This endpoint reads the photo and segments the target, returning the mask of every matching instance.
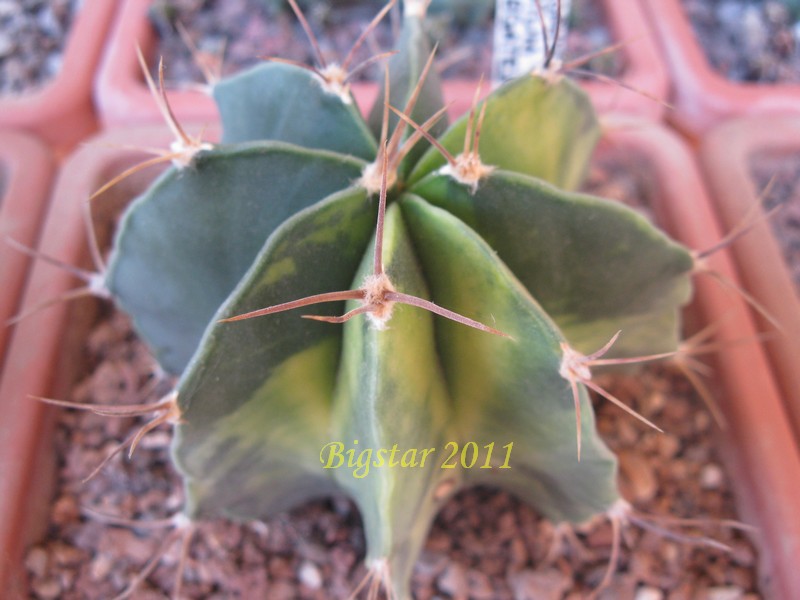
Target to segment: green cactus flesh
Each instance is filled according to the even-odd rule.
[[[172,452],[187,489],[186,515],[193,518],[263,519],[313,498],[343,492],[355,501],[364,519],[368,563],[385,567],[397,597],[407,597],[410,574],[430,524],[442,504],[463,487],[486,483],[510,490],[556,522],[580,522],[609,509],[618,498],[615,459],[598,436],[585,385],[576,383],[583,451],[577,460],[573,385],[560,372],[566,346],[588,355],[623,331],[612,351],[627,357],[677,349],[679,309],[690,297],[691,254],[633,211],[606,200],[569,191],[580,184],[599,130],[587,96],[570,81],[526,75],[488,96],[480,148],[482,162],[495,168],[474,185],[457,182],[434,147],[406,156],[389,191],[381,260],[394,288],[504,332],[507,337],[491,335],[411,305],[396,303],[386,328],[378,328],[363,314],[338,325],[300,318],[301,314],[339,315],[360,305],[341,301],[234,322],[222,319],[309,296],[359,288],[372,270],[378,200],[358,182],[380,145],[348,97],[327,92],[316,74],[285,64],[261,66],[219,85],[216,92],[226,133],[225,144],[198,153],[188,167],[171,169],[129,207],[117,235],[106,282],[167,370],[182,374],[177,389],[180,412]],[[423,54],[403,47],[393,61],[391,96],[400,105],[410,96]],[[442,106],[436,82],[425,86],[413,118],[422,122]],[[443,468],[453,447],[480,449],[482,459],[472,467]],[[441,143],[456,155],[468,127],[465,116],[440,135]],[[406,45],[417,45],[419,24],[407,19]],[[503,446],[514,443],[505,469]]]
[[[582,184],[585,168],[600,134],[588,95],[577,93],[565,93],[565,87],[572,87],[568,81],[554,84],[542,77],[527,77],[506,83],[488,98],[480,145],[482,162],[491,165],[501,165],[505,169],[543,179],[563,189],[573,190]],[[463,144],[468,118],[466,114],[442,136],[439,142],[452,153],[460,151]],[[445,164],[441,154],[432,149],[416,164],[408,179],[412,183]]]
[[[199,154],[189,169],[167,171],[131,208],[125,216],[107,277],[107,285],[125,310],[133,316],[140,334],[152,347],[162,365],[170,372],[181,373],[197,347],[203,331],[215,312],[244,274],[267,237],[294,213],[345,187],[362,172],[364,161],[322,150],[311,150],[275,141],[261,141],[222,146]]]

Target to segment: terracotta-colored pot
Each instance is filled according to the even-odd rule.
[[[592,80],[583,85],[591,96],[597,111],[604,112],[633,114],[657,121],[661,119],[665,112],[664,102],[669,92],[669,73],[654,33],[648,22],[646,15],[637,3],[624,0],[600,0],[614,40],[624,44],[620,51],[625,67],[619,81],[629,88],[627,89],[617,84]]]
[[[92,95],[94,77],[117,4],[114,0],[85,0],[74,20],[64,52],[60,72],[53,80],[38,90],[16,96],[0,96],[0,126],[14,127],[31,131],[52,145],[65,150],[96,130],[97,126]]]
[[[82,352],[67,349],[79,347],[88,331],[87,316],[93,304],[80,299],[70,304],[60,302],[17,325],[9,347],[0,392],[0,479],[3,488],[0,497],[0,586],[4,598],[17,599],[27,598],[26,577],[22,563],[25,548],[45,533],[54,473],[54,455],[50,431],[52,411],[29,396],[65,397],[79,367]],[[124,144],[153,145],[165,146],[170,140],[168,132],[140,128],[118,135],[104,135],[81,149],[64,163],[55,185],[52,204],[41,235],[40,251],[74,265],[87,265],[87,233],[85,223],[85,212],[89,195],[116,174],[144,158],[141,153],[129,150],[109,150],[108,145],[120,147]],[[22,307],[34,307],[44,299],[55,298],[78,285],[71,275],[39,260],[32,268]],[[103,203],[97,205],[101,210],[110,206],[121,196],[128,200],[153,179],[153,170],[141,176],[134,176],[104,195]]]
[[[737,116],[800,113],[800,84],[768,84],[738,83],[727,80],[711,67],[679,0],[639,0],[648,17],[661,47],[673,85],[671,102],[675,109],[666,113],[667,118],[680,129],[691,136],[698,137],[725,120]]]
[[[800,494],[800,458],[761,346],[754,344],[734,346],[721,354],[716,363],[722,406],[730,423],[721,454],[732,469],[744,519],[759,527],[764,570],[776,598],[800,598],[800,577],[794,563],[800,552],[800,515],[795,507]],[[15,408],[2,413],[15,419],[9,427],[15,438],[0,437],[0,461],[18,457],[10,466],[0,463],[9,476],[4,477],[5,492],[0,498],[0,549],[15,568],[0,571],[0,584],[6,588],[21,581],[20,561],[24,543],[30,539],[31,510],[38,509],[30,499],[47,500],[30,477],[48,470],[36,467],[36,441],[40,440],[44,408],[25,399],[28,394],[65,396],[63,387],[54,387],[52,366],[80,353],[64,353],[65,327],[75,319],[67,319],[67,307],[59,304],[19,327],[6,370],[15,375],[4,380],[0,398]],[[608,122],[606,145],[643,157],[658,190],[656,211],[663,224],[692,248],[708,248],[722,237],[704,193],[698,170],[685,146],[671,133],[647,122],[624,123]],[[76,265],[86,256],[86,234],[82,220],[86,196],[119,171],[144,156],[130,150],[108,149],[122,142],[148,147],[161,146],[170,139],[169,132],[141,127],[106,134],[78,152],[66,164],[55,191],[58,201],[49,215],[41,249]],[[748,308],[711,281],[700,279],[697,283],[698,293],[692,316],[702,322],[718,322],[720,340],[735,340],[755,336]],[[34,270],[25,302],[32,303],[57,295],[73,285],[71,278],[40,262]],[[121,184],[97,206],[110,208],[137,193],[153,177],[153,173],[141,173]],[[728,259],[722,253],[712,258],[713,267],[732,279],[736,277]]]
[[[800,440],[800,342],[800,294],[786,268],[782,252],[772,233],[769,223],[761,222],[733,245],[732,250],[742,280],[747,289],[780,325],[781,330],[765,342],[765,347],[780,384],[787,410],[791,416],[796,437]],[[700,155],[714,203],[721,220],[729,230],[742,222],[757,203],[761,192],[752,178],[751,159],[763,152],[800,156],[800,114],[793,117],[770,117],[743,119],[728,123],[714,130],[702,141]],[[774,327],[761,314],[754,313],[763,331],[774,331]]]
[[[754,340],[750,343],[732,345],[716,354],[712,362],[719,385],[720,404],[730,426],[721,436],[726,461],[733,471],[740,512],[746,521],[759,528],[763,584],[774,598],[800,598],[800,572],[797,568],[797,558],[800,554],[800,513],[797,509],[800,490],[800,453],[763,348],[756,340],[756,331],[748,305],[708,276],[695,276],[696,293],[689,317],[700,325],[715,324],[717,340]],[[609,123],[608,142],[633,154],[647,157],[660,198],[655,210],[659,223],[691,249],[702,250],[713,247],[723,236],[704,186],[699,168],[691,154],[679,138],[664,128],[646,123]],[[724,252],[717,252],[707,259],[709,266],[734,283],[738,281],[732,262]]]
[[[667,71],[644,14],[638,4],[616,0],[601,0],[615,40],[629,42],[621,50],[625,67],[621,82],[630,89],[611,83],[591,80],[584,85],[599,110],[639,114],[657,120],[662,116],[664,108],[659,100],[665,100],[668,90]],[[125,0],[117,19],[111,39],[98,76],[96,94],[101,120],[107,127],[158,120],[160,116],[143,79],[136,54],[137,44],[151,63],[158,58],[154,56],[156,39],[147,17],[152,0]],[[219,117],[211,97],[199,91],[175,91],[170,94],[170,103],[179,119],[211,123]],[[446,101],[451,102],[451,114],[460,115],[468,110],[477,82],[461,80],[445,81],[444,90]],[[377,93],[377,84],[358,84],[353,86],[355,95],[363,111],[369,108]]]
[[[55,166],[55,162],[50,152],[42,142],[26,134],[10,131],[0,131],[0,273],[2,277],[2,289],[0,293],[0,373],[4,362],[5,349],[13,329],[5,325],[17,313],[31,258],[5,242],[9,238],[29,248],[36,247],[41,222],[46,212]]]

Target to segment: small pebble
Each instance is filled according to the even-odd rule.
[[[475,600],[493,600],[495,595],[489,578],[484,572],[475,570],[468,570],[467,575],[469,598]]]
[[[509,550],[511,565],[523,565],[528,559],[528,553],[524,541],[519,537],[515,537],[511,539]]]
[[[448,564],[448,555],[435,552],[431,552],[430,549],[426,548],[422,552],[415,568],[417,572],[427,576],[434,576],[444,571]]]
[[[0,32],[0,58],[4,58],[10,55],[15,49],[16,45],[11,35],[5,32]]]
[[[58,566],[73,566],[81,564],[85,559],[85,553],[80,549],[70,545],[64,544],[59,544],[56,548],[54,554],[55,561]]]
[[[762,17],[761,8],[754,6],[748,6],[745,10],[742,20],[740,24],[743,40],[746,50],[754,54],[764,51],[769,35]]]
[[[80,509],[74,496],[70,495],[63,495],[56,500],[51,510],[51,517],[54,523],[61,526],[77,521],[80,517]]]
[[[467,585],[466,574],[463,566],[458,563],[451,563],[444,571],[438,579],[439,588],[444,592],[456,599],[467,599]]]
[[[728,586],[724,587],[711,587],[700,595],[700,600],[742,600],[745,593],[742,589],[732,586]]]
[[[789,8],[780,1],[767,1],[764,5],[764,14],[769,22],[776,24],[781,24],[789,22],[790,17]]]
[[[317,566],[310,562],[306,561],[301,564],[298,574],[298,577],[301,583],[311,589],[314,590],[320,589],[322,585],[322,578]]]
[[[696,414],[694,421],[694,425],[695,431],[699,432],[703,432],[707,431],[710,426],[712,421],[712,417],[709,413],[704,411],[701,411]]]
[[[722,470],[718,465],[712,463],[704,466],[701,471],[700,476],[700,484],[703,489],[719,489],[722,485],[724,481],[724,474]]]
[[[660,456],[666,459],[671,459],[676,455],[680,448],[680,441],[676,436],[668,434],[663,434],[656,437],[656,441]]]
[[[659,589],[654,587],[648,586],[643,586],[637,589],[634,600],[663,600],[664,596],[663,592]]]
[[[47,572],[48,562],[48,554],[46,550],[40,547],[33,547],[28,553],[25,559],[25,566],[30,573],[36,577],[43,578]]]
[[[19,14],[21,9],[18,0],[0,0],[0,19],[9,19]]]
[[[510,581],[514,596],[514,600],[560,600],[564,594],[572,585],[571,578],[555,568],[545,570],[524,570],[511,576]]]
[[[755,554],[753,549],[750,544],[739,540],[737,540],[732,546],[732,559],[739,565],[745,567],[753,567],[755,563]]]
[[[113,561],[109,555],[104,553],[99,554],[92,560],[89,571],[89,575],[92,580],[96,582],[104,580],[110,573],[113,567]]]
[[[737,28],[743,17],[744,6],[742,2],[738,0],[724,0],[717,5],[716,16],[720,23],[724,26],[732,29]]]
[[[652,500],[658,489],[658,483],[653,470],[647,458],[641,456],[633,452],[625,452],[620,454],[620,468],[624,478],[623,481],[627,483],[631,495],[631,500],[638,502],[646,502]]]
[[[55,579],[37,579],[32,582],[31,586],[38,599],[45,600],[54,600],[61,597],[62,589],[60,582]]]

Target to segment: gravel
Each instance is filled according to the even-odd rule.
[[[730,479],[715,448],[715,424],[687,382],[667,366],[654,366],[634,374],[598,376],[597,381],[623,401],[664,428],[664,435],[650,429],[607,402],[595,400],[599,433],[620,458],[622,495],[633,503],[638,515],[659,515],[707,520],[707,525],[687,529],[661,522],[662,532],[630,524],[624,531],[622,553],[610,585],[599,594],[600,599],[758,599],[757,550],[744,532],[718,525],[721,519],[736,519]],[[181,484],[168,459],[169,430],[159,428],[145,439],[130,461],[117,455],[97,476],[85,484],[81,482],[141,422],[104,418],[81,412],[62,410],[55,442],[61,463],[47,538],[29,550],[25,563],[35,598],[98,599],[117,595],[139,574],[168,532],[143,526],[179,512],[182,502]],[[611,552],[612,530],[607,518],[576,528],[557,527],[507,493],[483,487],[461,492],[443,508],[434,523],[413,574],[413,592],[418,600],[446,598],[500,600],[579,600],[596,589],[604,578]],[[304,506],[265,523],[233,523],[223,520],[198,524],[190,549],[182,590],[184,598],[346,599],[363,577],[364,540],[357,508],[346,498],[335,497]],[[89,337],[87,349],[94,367],[72,392],[73,401],[101,404],[153,401],[168,389],[168,384],[153,385],[153,363],[124,316],[110,312]],[[592,169],[589,188],[612,197],[648,197],[643,177],[601,163]],[[140,589],[136,598],[165,598],[173,588],[179,549],[175,543]],[[710,548],[675,535],[708,536],[731,547],[730,553]],[[128,517],[141,525],[133,528],[109,524],[96,513]]]
[[[636,375],[621,375],[604,381],[609,390],[666,429],[666,434],[655,433],[603,401],[597,405],[599,432],[620,457],[622,492],[641,513],[710,519],[710,526],[691,533],[711,536],[733,548],[729,553],[681,542],[636,526],[626,527],[622,554],[612,582],[599,596],[603,599],[699,598],[709,600],[758,599],[757,550],[742,532],[712,525],[715,520],[736,518],[729,480],[713,444],[714,424],[685,381],[666,368],[652,367]],[[81,481],[124,439],[140,426],[140,422],[61,410],[55,440],[60,465],[47,538],[29,550],[25,560],[33,598],[85,599],[110,598],[123,590],[154,554],[167,532],[144,525],[178,513],[183,501],[180,480],[169,462],[169,430],[159,429],[147,436],[130,461],[119,454],[90,482]],[[611,528],[606,519],[575,529],[557,528],[507,493],[481,488],[463,492],[445,506],[434,523],[412,579],[416,598],[561,599],[578,600],[597,587],[603,578],[611,551]],[[191,547],[182,589],[185,598],[346,598],[364,575],[364,542],[358,513],[351,501],[336,497],[302,507],[266,523],[237,524],[221,520],[198,525]],[[0,91],[17,93],[39,85],[58,70],[59,41],[79,0],[0,0]],[[70,400],[98,404],[137,403],[155,399],[169,387],[164,383],[154,384],[152,360],[122,315],[109,312],[92,333],[86,346],[94,367],[73,391]],[[215,3],[228,17],[213,13],[183,21],[204,52],[219,53],[227,37],[243,31],[242,38],[227,43],[226,70],[241,69],[241,60],[298,49],[300,60],[309,60],[308,48],[292,17],[279,16],[266,26],[248,14],[241,0]],[[178,549],[174,544],[136,594],[137,599],[165,598],[173,588]],[[595,169],[592,184],[623,198],[647,193],[642,183],[609,169]],[[196,80],[198,75],[174,35],[161,43],[177,48],[167,61],[171,79]],[[607,34],[578,27],[577,55],[609,44]],[[324,35],[324,50],[340,57],[354,39],[351,29]],[[467,67],[454,65],[447,74],[472,76],[489,64],[486,56],[465,51]],[[462,43],[487,47],[486,33],[470,34],[451,44],[455,54]],[[175,0],[176,10],[200,13],[207,3],[196,0]],[[133,528],[110,524],[97,513],[128,517],[140,525]],[[171,20],[154,16],[161,33],[172,31]],[[379,32],[371,49],[389,47]],[[281,37],[262,36],[269,27],[280,27]],[[322,24],[333,16],[310,14]]]
[[[32,91],[44,85],[59,73],[68,31],[83,0],[0,0],[0,94],[16,95]]]
[[[800,153],[789,154],[760,153],[751,160],[751,172],[760,190],[764,190],[773,181],[771,191],[764,201],[767,208],[781,203],[784,207],[770,218],[773,232],[782,250],[797,291],[800,295]]]
[[[164,57],[168,80],[174,85],[204,82],[186,44],[177,31],[177,24],[182,25],[204,56],[211,57],[220,66],[222,74],[229,75],[258,62],[263,56],[276,56],[312,64],[316,62],[310,45],[300,25],[285,3],[260,0],[173,0],[156,4],[150,17],[159,37],[156,55]],[[432,36],[439,41],[439,69],[446,78],[475,78],[490,74],[493,16],[490,6],[488,10],[474,10],[470,18],[452,20],[434,11],[429,20]],[[319,41],[323,54],[328,61],[342,60],[348,53],[354,41],[377,12],[381,2],[344,2],[332,10],[327,3],[317,3],[306,11],[306,16]],[[580,57],[609,46],[612,41],[599,6],[591,0],[573,0],[573,12],[569,19],[570,27],[565,47],[565,60]],[[369,38],[354,64],[393,47],[396,29],[389,15]],[[580,68],[613,76],[620,74],[624,65],[618,54],[612,53],[594,58]],[[380,72],[378,66],[361,72],[360,79],[374,80]]]
[[[753,82],[779,82],[800,83],[800,3],[794,0],[682,0],[685,10],[706,53],[712,66],[731,80]]]

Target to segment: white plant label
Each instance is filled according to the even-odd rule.
[[[556,0],[539,0],[538,7],[536,0],[497,0],[495,10],[492,69],[492,80],[496,85],[527,72],[543,67],[547,54],[547,50],[542,32],[542,17],[547,31],[547,44],[552,45],[558,11]],[[566,33],[566,23],[570,10],[571,0],[561,0],[561,21],[559,39],[563,40]],[[556,57],[564,44],[558,43]],[[543,15],[539,15],[540,5]]]

